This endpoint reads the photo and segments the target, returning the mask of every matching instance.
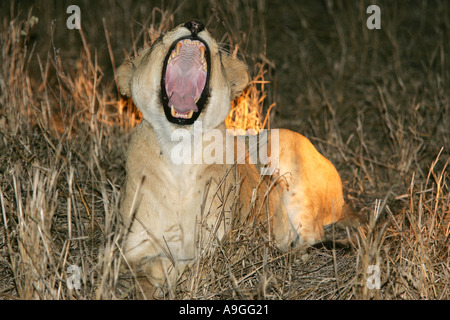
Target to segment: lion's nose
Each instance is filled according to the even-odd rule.
[[[204,30],[205,28],[203,23],[197,20],[192,20],[190,21],[185,23],[184,26],[185,27],[191,32],[194,37],[196,37],[198,33]]]

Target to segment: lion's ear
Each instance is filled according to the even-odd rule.
[[[222,62],[226,72],[228,83],[231,89],[231,100],[233,100],[242,93],[242,92],[248,84],[250,80],[247,65],[242,61],[237,58],[230,55],[224,54],[222,57]]]
[[[117,81],[119,88],[121,94],[128,97],[131,97],[131,81],[133,77],[135,71],[137,67],[138,67],[142,60],[146,55],[144,49],[137,57],[124,61],[117,71]]]
[[[121,94],[128,97],[131,97],[131,80],[135,70],[135,67],[132,61],[133,60],[127,60],[118,68],[117,73],[117,81],[119,88]]]

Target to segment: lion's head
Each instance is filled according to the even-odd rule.
[[[230,102],[241,93],[248,83],[249,79],[246,65],[238,59],[222,51],[201,22],[192,20],[177,27],[156,40],[149,50],[143,52],[135,58],[124,62],[118,70],[118,82],[121,94],[132,97],[146,120],[150,122],[159,136],[170,136],[169,132],[180,126],[188,127],[198,120],[202,122],[203,130],[215,128],[224,122],[230,110]]]

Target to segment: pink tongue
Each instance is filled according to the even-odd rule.
[[[206,74],[202,69],[202,65],[200,61],[200,53],[198,47],[194,46],[183,45],[179,55],[173,58],[171,62],[167,65],[165,81],[166,81],[166,91],[169,98],[169,107],[173,106],[178,113],[187,113],[193,110],[197,113],[198,109],[195,100],[199,98],[206,83]]]
[[[193,98],[187,95],[183,96],[180,96],[178,92],[174,92],[172,96],[169,100],[169,106],[174,106],[175,110],[179,113],[187,113],[192,110],[196,111],[197,113],[198,109]]]

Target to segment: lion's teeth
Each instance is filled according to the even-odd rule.
[[[181,42],[178,42],[176,46],[176,55],[178,55],[182,46]]]
[[[201,59],[202,63],[204,60],[205,52],[205,48],[206,47],[202,46],[198,49],[200,50]]]
[[[195,110],[191,110],[189,113],[185,114],[180,113],[176,112],[174,107],[172,104],[171,109],[171,113],[172,117],[177,118],[191,119],[193,115],[194,111]]]

